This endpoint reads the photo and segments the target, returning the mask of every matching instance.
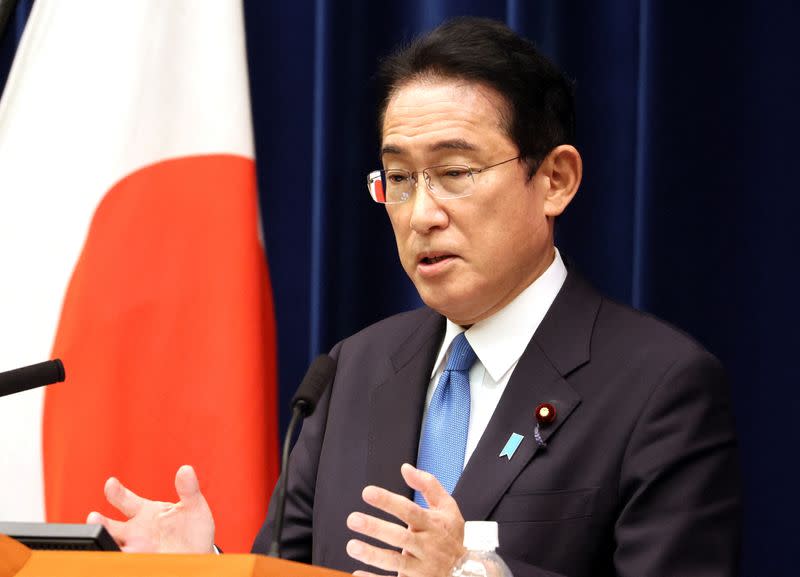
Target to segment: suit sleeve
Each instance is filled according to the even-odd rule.
[[[310,564],[312,560],[312,538],[313,510],[317,471],[327,419],[332,387],[327,388],[319,402],[313,415],[304,422],[301,432],[292,450],[288,470],[288,479],[284,521],[281,542],[281,558]],[[251,552],[267,554],[274,530],[277,490],[277,483],[269,505],[267,517],[254,542]],[[331,351],[330,356],[337,360],[340,348],[339,344]],[[282,471],[281,476],[285,475],[287,471]]]
[[[699,352],[686,359],[675,362],[665,373],[645,404],[627,446],[620,475],[619,492],[621,507],[616,523],[614,564],[617,575],[686,575],[716,577],[731,577],[738,573],[741,515],[740,471],[728,389],[723,369],[717,360],[707,352]]]

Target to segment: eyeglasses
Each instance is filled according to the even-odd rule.
[[[417,175],[421,173],[432,196],[441,199],[450,199],[466,197],[472,194],[474,189],[474,176],[485,171],[521,158],[517,156],[482,168],[475,168],[465,165],[442,165],[429,167],[417,172],[413,172],[401,169],[377,170],[370,172],[367,178],[370,195],[374,201],[383,204],[396,204],[406,202],[411,196],[416,187],[418,180]]]

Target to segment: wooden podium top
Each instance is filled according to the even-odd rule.
[[[349,574],[314,566],[257,555],[226,554],[222,555],[135,554],[129,553],[62,551],[33,551],[11,538],[0,534],[0,577],[143,577],[184,577],[341,577]]]
[[[16,575],[29,559],[33,552],[28,548],[15,540],[0,533],[0,577],[11,577]]]

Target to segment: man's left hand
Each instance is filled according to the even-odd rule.
[[[402,553],[389,549],[377,547],[356,539],[349,540],[346,551],[352,558],[381,570],[395,572],[400,576],[419,577],[448,575],[455,563],[464,552],[463,543],[464,520],[456,503],[434,476],[405,463],[401,468],[401,473],[407,485],[422,494],[429,505],[429,509],[422,508],[408,498],[375,486],[366,486],[362,493],[362,498],[366,503],[395,517],[407,525],[389,522],[360,512],[350,513],[346,525],[352,530],[402,550]],[[355,571],[355,576],[368,577],[374,574],[364,571]]]

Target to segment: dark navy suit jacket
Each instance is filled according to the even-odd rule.
[[[740,478],[728,388],[720,363],[686,335],[647,315],[601,297],[572,270],[519,361],[490,422],[453,493],[466,520],[494,520],[499,523],[500,551],[516,577],[549,575],[650,577],[669,576],[731,576],[737,573],[740,532]],[[305,424],[293,452],[282,547],[285,557],[347,571],[364,567],[347,556],[345,542],[356,535],[345,527],[348,513],[368,510],[360,496],[364,485],[375,484],[412,498],[399,473],[402,462],[415,463],[426,392],[434,362],[444,334],[445,318],[425,308],[388,318],[337,344],[331,355],[339,361],[336,376],[314,414]],[[556,407],[556,421],[542,429],[544,449],[534,441],[535,408],[546,402]],[[273,506],[254,544],[254,552],[266,551],[273,526]],[[499,455],[513,431],[526,437],[510,460]]]

